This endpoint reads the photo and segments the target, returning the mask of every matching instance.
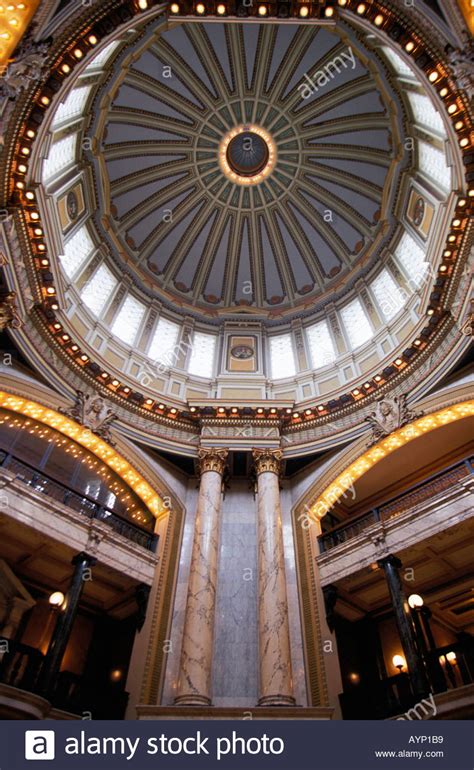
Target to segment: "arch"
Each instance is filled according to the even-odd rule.
[[[146,506],[155,518],[160,518],[168,511],[162,498],[136,469],[115,449],[89,429],[82,426],[71,418],[39,403],[4,391],[0,391],[0,407],[33,419],[55,430],[72,440],[92,453],[119,476],[130,487]]]
[[[474,400],[461,402],[421,417],[398,429],[379,441],[360,455],[351,463],[328,485],[324,489],[313,504],[309,508],[308,515],[315,520],[321,519],[345,493],[349,489],[353,488],[354,483],[379,461],[396,451],[401,447],[414,440],[422,435],[448,424],[474,415]]]

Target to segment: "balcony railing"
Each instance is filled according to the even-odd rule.
[[[388,520],[448,489],[466,476],[474,474],[473,462],[474,458],[468,458],[411,486],[407,490],[378,506],[348,521],[338,525],[318,538],[321,554],[356,537],[375,523]]]
[[[116,514],[109,508],[53,479],[44,473],[39,471],[27,463],[18,459],[12,455],[0,450],[0,466],[14,473],[16,478],[38,492],[42,493],[74,510],[81,515],[88,518],[102,521],[109,526],[118,534],[150,551],[155,552],[158,540],[158,536],[130,522]]]
[[[357,685],[348,686],[340,696],[339,695],[344,719],[386,719],[414,709],[419,698],[414,695],[411,687],[410,678],[405,671],[397,675],[378,680],[362,681]],[[430,651],[426,662],[430,690],[435,694],[460,688],[474,683],[474,653],[472,637],[463,633],[463,639],[448,646]],[[440,676],[433,677],[430,669],[435,660],[440,662]],[[417,718],[423,718],[423,710],[418,703]]]
[[[89,681],[84,677],[68,671],[61,671],[54,684],[54,690],[46,695],[41,691],[39,684],[44,655],[37,649],[21,643],[8,640],[9,650],[3,656],[0,662],[0,682],[23,691],[31,692],[47,698],[55,708],[64,710],[74,714],[91,713],[94,719],[123,719],[128,700],[128,694],[120,683],[101,682],[99,687],[97,681]]]

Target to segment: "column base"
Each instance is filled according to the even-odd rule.
[[[331,720],[334,715],[334,709],[327,707],[309,707],[295,706],[261,707],[257,706],[239,707],[221,707],[217,706],[205,707],[146,705],[136,705],[137,720],[240,720],[251,718],[255,720]]]
[[[177,696],[174,701],[174,706],[212,706],[212,700],[206,696],[201,695],[197,694],[184,694],[186,695]]]
[[[280,695],[272,695],[268,696],[264,696],[258,700],[258,707],[291,706],[295,706],[296,702],[294,698],[290,696]]]

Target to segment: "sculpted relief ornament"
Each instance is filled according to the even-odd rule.
[[[267,472],[274,473],[279,476],[281,471],[281,466],[283,455],[282,451],[278,449],[273,450],[267,449],[253,449],[253,455],[255,466],[255,471],[256,475]]]
[[[421,416],[421,413],[416,413],[409,409],[406,403],[407,397],[405,393],[391,398],[381,398],[377,403],[376,407],[365,420],[370,423],[372,430],[372,434],[370,439],[369,446],[373,445],[399,428],[417,418]]]
[[[107,405],[104,399],[100,396],[85,394],[78,390],[75,405],[69,409],[60,409],[59,411],[89,429],[95,434],[113,446],[115,445],[112,439],[110,428],[111,423],[117,419],[116,415]]]
[[[33,83],[39,84],[48,74],[48,69],[45,64],[47,56],[48,47],[48,43],[36,43],[30,38],[26,38],[17,49],[17,54],[14,60],[4,67],[0,81],[0,96],[14,100]]]
[[[222,476],[226,473],[228,450],[226,449],[212,448],[200,448],[198,451],[198,456],[199,470],[201,475],[208,471],[215,471]]]
[[[16,301],[16,292],[11,291],[0,299],[0,331],[3,331],[7,328],[19,329],[23,324],[18,309]]]

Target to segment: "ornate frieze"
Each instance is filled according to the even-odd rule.
[[[8,328],[18,329],[22,327],[23,323],[21,319],[17,305],[16,298],[17,297],[16,292],[12,291],[7,294],[2,298],[0,298],[0,331],[3,331]]]

